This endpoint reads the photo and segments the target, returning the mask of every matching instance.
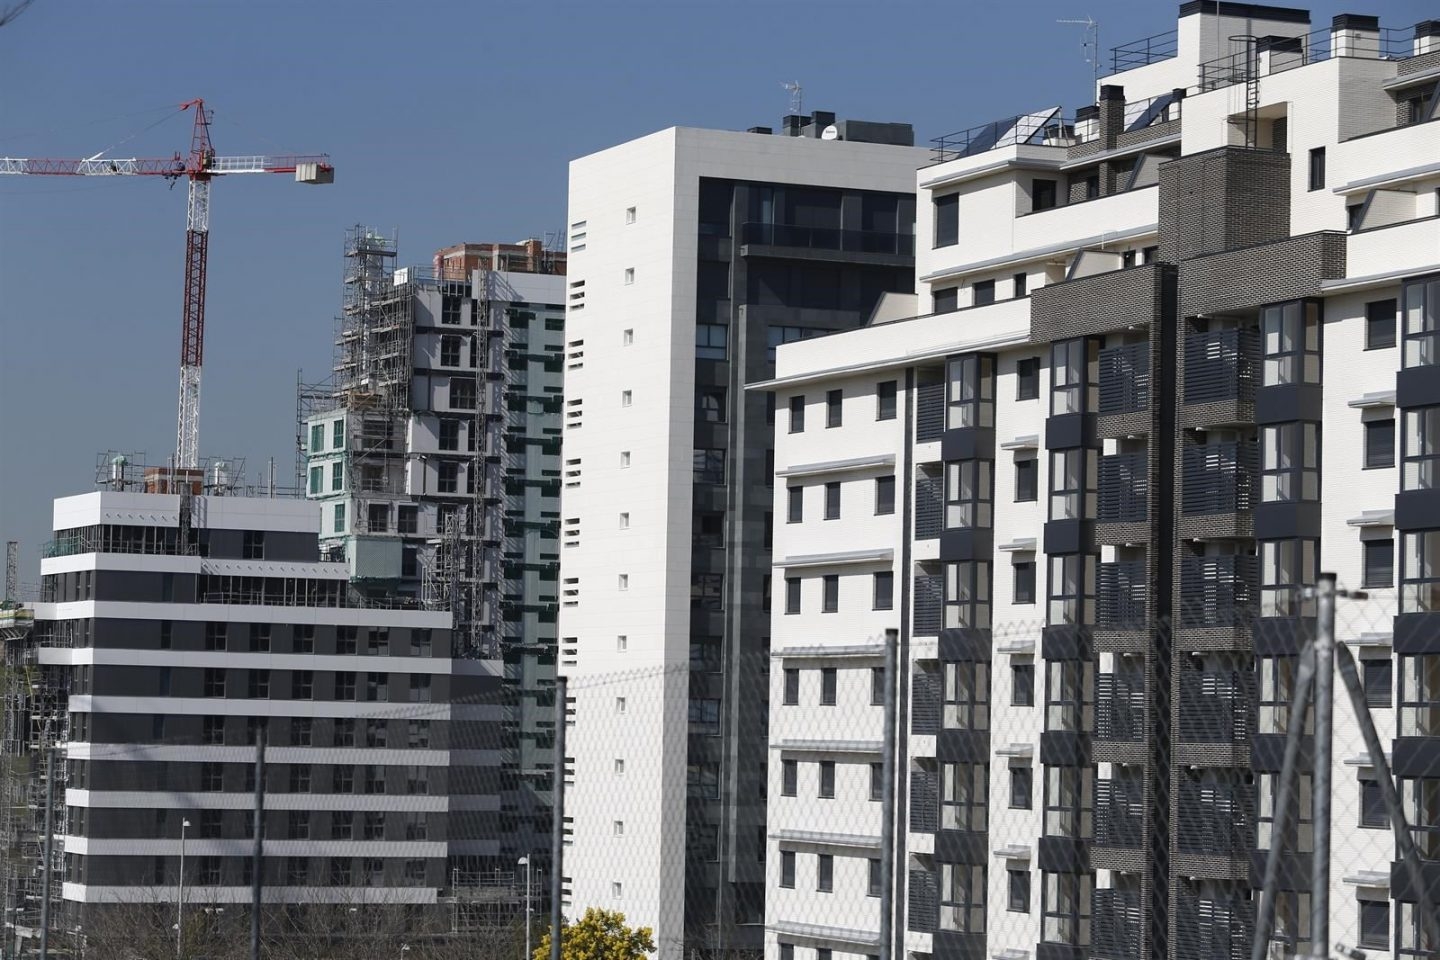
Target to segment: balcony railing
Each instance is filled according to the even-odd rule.
[[[910,772],[910,831],[920,833],[933,833],[939,829],[939,775],[932,771],[919,770]]]
[[[915,578],[915,606],[913,626],[914,633],[919,636],[937,636],[941,628],[944,589],[942,577],[934,575],[922,575]]]
[[[1176,896],[1175,935],[1174,949],[1177,960],[1249,960],[1254,934],[1255,903],[1250,900],[1216,900],[1200,898],[1192,894],[1182,893]]]
[[[1144,453],[1108,455],[1099,459],[1099,486],[1098,523],[1144,522],[1148,515],[1148,455]]]
[[[941,439],[945,429],[944,382],[920,384],[917,390],[916,435],[917,442],[928,442]]]
[[[1145,699],[1143,681],[1138,677],[1103,673],[1096,677],[1096,740],[1111,742],[1141,742],[1144,737],[1144,707]]]
[[[933,139],[935,144],[933,162],[939,163],[980,154],[1000,147],[1026,145],[1042,146],[1046,145],[1067,146],[1078,141],[1074,122],[1063,118],[1058,107],[1030,114],[1019,115],[990,122]]]
[[[1287,45],[1272,50],[1263,65],[1258,54],[1248,48],[1200,64],[1200,91],[1206,92],[1247,82],[1253,76],[1272,75],[1329,59],[1337,55],[1358,58],[1389,60],[1405,59],[1413,55],[1414,49],[1411,29],[1380,28],[1375,34],[1353,35],[1341,45],[1337,44],[1333,29],[1324,29],[1291,39]]]
[[[1144,839],[1143,814],[1143,790],[1140,784],[1109,780],[1098,780],[1095,785],[1094,843],[1098,846],[1137,848],[1143,845]]]
[[[1225,744],[1244,741],[1253,730],[1252,716],[1255,700],[1254,675],[1247,671],[1203,671],[1181,668],[1179,680],[1178,741],[1185,743],[1216,743]]]
[[[1181,595],[1180,624],[1182,628],[1236,627],[1248,625],[1254,617],[1258,578],[1258,562],[1254,556],[1230,555],[1226,556],[1195,556],[1183,558],[1181,564]]]
[[[1230,329],[1192,334],[1185,338],[1184,401],[1187,405],[1227,401],[1253,401],[1255,384],[1258,380],[1259,337],[1255,331]]]
[[[912,675],[911,730],[913,735],[932,736],[938,733],[941,727],[942,715],[942,679],[940,673],[921,670]]]
[[[934,539],[939,537],[944,524],[943,479],[922,475],[916,481],[914,533],[915,539],[920,540]]]
[[[1255,845],[1254,812],[1254,788],[1243,784],[1204,784],[1187,782],[1181,784],[1177,812],[1176,834],[1178,851],[1192,855],[1225,857],[1234,859],[1249,858],[1249,852]]]
[[[911,869],[909,875],[907,928],[910,932],[923,933],[933,933],[937,927],[938,915],[938,884],[936,876],[933,872],[920,869]]]
[[[1092,896],[1092,943],[1091,956],[1097,960],[1136,960],[1140,957],[1144,917],[1139,892],[1110,889],[1095,889]]]
[[[892,255],[910,257],[914,255],[915,243],[913,235],[878,231],[855,230],[757,222],[747,222],[742,225],[742,243],[795,248]]]
[[[1150,353],[1148,341],[1105,349],[1100,352],[1099,389],[1099,404],[1098,411],[1101,415],[1137,412],[1148,408],[1150,401]]]
[[[1103,630],[1132,630],[1145,629],[1149,624],[1147,595],[1149,586],[1146,565],[1142,560],[1100,564],[1098,576],[1096,611],[1096,628]]]
[[[1176,56],[1178,51],[1178,31],[1173,30],[1126,43],[1112,48],[1112,74],[1143,66]]]
[[[1228,443],[1190,445],[1184,448],[1182,462],[1182,515],[1193,516],[1236,513],[1254,509],[1258,455],[1257,446],[1252,440]]]

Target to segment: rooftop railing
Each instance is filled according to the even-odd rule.
[[[1112,73],[1118,73],[1157,62],[1177,56],[1178,51],[1178,30],[1171,30],[1114,47],[1111,51]]]
[[[1272,75],[1340,56],[1384,60],[1408,59],[1414,52],[1413,30],[1382,28],[1376,34],[1360,33],[1344,34],[1338,42],[1334,30],[1324,29],[1275,44],[1263,51],[1248,48],[1201,63],[1199,89],[1204,92],[1247,82],[1254,76]]]
[[[939,163],[983,153],[1000,147],[1024,145],[1047,146],[1070,146],[1096,137],[1094,126],[1077,125],[1073,119],[1065,119],[1058,108],[1005,118],[935,138],[934,162]]]

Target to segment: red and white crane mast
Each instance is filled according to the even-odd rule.
[[[199,408],[203,354],[211,179],[217,176],[258,173],[293,173],[297,182],[320,184],[333,182],[334,168],[326,155],[252,156],[217,157],[209,137],[212,113],[199,98],[181,104],[180,110],[193,110],[192,142],[187,156],[177,152],[169,159],[151,158],[108,159],[99,154],[85,159],[44,159],[0,158],[0,175],[99,176],[158,176],[173,182],[184,177],[188,182],[186,245],[175,468],[188,471],[198,467]]]

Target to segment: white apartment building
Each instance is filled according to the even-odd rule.
[[[1182,4],[1176,31],[1119,48],[1092,107],[1009,118],[945,138],[917,176],[917,283],[914,298],[888,297],[867,328],[780,347],[774,378],[750,387],[775,395],[776,425],[766,960],[835,960],[880,954],[880,788],[866,779],[885,732],[874,679],[885,629],[898,629],[900,658],[893,956],[1054,960],[1247,957],[1250,948],[1294,676],[1315,607],[1299,593],[1324,569],[1370,598],[1343,602],[1338,630],[1359,659],[1368,700],[1392,758],[1431,891],[1439,887],[1440,659],[1434,596],[1440,515],[1435,508],[1436,333],[1440,312],[1440,124],[1435,124],[1440,22],[1382,27],[1372,16],[1344,15],[1317,31],[1305,10],[1210,1]],[[1329,939],[1397,958],[1430,955],[1421,932],[1352,709],[1337,693]],[[1284,838],[1275,955],[1308,952],[1313,759],[1306,736],[1298,824]]]
[[[623,910],[630,922],[654,927],[661,960],[722,944],[759,946],[763,920],[765,791],[765,689],[771,412],[763,395],[746,395],[744,384],[770,377],[778,343],[860,326],[882,293],[913,290],[914,170],[928,154],[912,147],[909,125],[861,123],[820,113],[786,118],[782,134],[672,128],[575,160],[570,170],[559,670],[568,677],[574,717],[567,744],[574,784],[567,793],[566,914],[597,906]]]

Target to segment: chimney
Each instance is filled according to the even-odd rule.
[[[1306,37],[1272,36],[1259,37],[1256,42],[1257,75],[1263,77],[1299,66],[1304,63],[1304,49]]]
[[[1116,146],[1118,136],[1125,131],[1125,93],[1123,85],[1102,85],[1099,92],[1098,111],[1099,132],[1104,149],[1111,149]]]
[[[799,136],[804,124],[810,118],[792,114],[782,117],[782,128],[784,135],[793,137]]]
[[[835,123],[835,115],[833,112],[821,111],[814,111],[812,115],[812,126],[810,130],[809,135],[814,138],[819,139],[825,128]]]
[[[526,239],[523,244],[526,254],[527,272],[534,273],[539,273],[543,254],[543,242],[539,239]]]
[[[1333,18],[1331,31],[1332,45],[1332,55],[1338,57],[1364,57],[1374,59],[1380,56],[1379,29],[1379,18],[1374,16],[1353,14],[1338,14]]]
[[[1413,55],[1418,55],[1440,51],[1440,21],[1434,20],[1427,20],[1416,24],[1414,30]]]

